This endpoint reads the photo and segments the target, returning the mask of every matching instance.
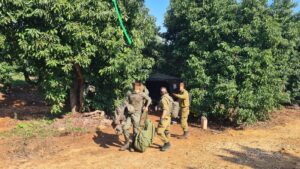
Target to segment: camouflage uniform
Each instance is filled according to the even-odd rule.
[[[160,106],[162,110],[162,111],[166,111],[167,113],[164,118],[163,116],[158,126],[157,133],[160,138],[164,143],[168,143],[170,140],[170,131],[171,115],[170,111],[171,105],[173,103],[171,103],[169,94],[165,93],[161,98],[160,102]]]
[[[134,92],[127,96],[126,100],[126,104],[130,104],[134,109],[133,111],[128,113],[126,117],[125,123],[123,127],[123,131],[125,138],[125,139],[127,143],[130,139],[130,134],[129,130],[130,130],[132,124],[133,124],[134,132],[133,131],[134,137],[138,131],[140,123],[141,115],[143,110],[142,110],[145,105],[144,102],[145,99],[147,103],[146,107],[148,107],[151,103],[151,98],[144,93],[142,92],[138,93]]]
[[[147,119],[148,113],[149,112],[142,112],[140,125],[142,126],[140,127],[144,126],[145,120]],[[142,84],[141,87],[141,91],[147,95],[148,97],[149,95],[149,91],[146,86]],[[146,104],[146,100],[144,100],[144,104]]]
[[[145,85],[142,85],[141,88],[142,92],[149,96],[149,91]]]
[[[188,130],[188,122],[187,124],[188,116],[190,111],[189,109],[190,105],[189,96],[188,92],[184,89],[184,91],[179,94],[175,94],[174,96],[178,98],[179,98],[179,102],[181,115],[181,126],[186,133]]]

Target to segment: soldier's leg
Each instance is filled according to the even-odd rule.
[[[169,117],[168,121],[167,125],[168,124],[165,131],[165,134],[168,141],[169,143],[171,134],[170,132],[171,118],[172,117]]]
[[[125,143],[120,149],[120,151],[124,151],[128,149],[129,149],[130,145],[130,131],[131,125],[132,123],[131,118],[129,115],[126,119],[125,124],[123,126],[123,131],[125,139]]]
[[[131,115],[132,119],[133,128],[134,130],[134,136],[138,133],[140,124],[141,114],[139,113],[135,113]]]
[[[163,151],[165,151],[170,148],[171,144],[170,143],[170,132],[169,130],[171,121],[171,117],[168,117],[164,119],[161,123],[161,128],[158,129],[158,134],[164,143],[164,144],[161,148],[160,150]]]
[[[167,124],[166,121],[167,120],[163,120],[158,124],[157,133],[158,137],[165,143],[169,142],[168,141],[168,137],[167,139],[165,132],[167,126],[165,125]]]
[[[187,120],[188,122],[189,108],[184,108],[180,111],[182,111],[181,124],[182,129],[183,127],[183,131],[187,132],[188,130],[188,124]]]
[[[164,119],[159,123],[157,131],[157,134],[161,140],[165,143],[168,143],[170,139],[169,127],[170,125],[171,119],[172,118],[168,117]]]
[[[131,118],[129,115],[126,119],[125,124],[123,126],[123,131],[125,139],[126,142],[130,140],[130,131],[131,125],[132,123]]]

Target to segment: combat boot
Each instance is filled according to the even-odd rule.
[[[160,151],[165,151],[171,147],[171,145],[169,141],[168,143],[166,143],[161,147]]]
[[[135,152],[134,145],[134,143],[131,143],[129,147],[129,151],[131,152]]]
[[[184,134],[183,135],[178,137],[180,139],[187,139],[189,135],[189,132],[188,131],[184,131]]]
[[[130,146],[130,142],[128,140],[127,142],[126,140],[125,145],[124,145],[118,150],[123,151],[128,150]]]

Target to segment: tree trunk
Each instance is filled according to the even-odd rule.
[[[83,95],[84,87],[84,80],[83,75],[81,69],[81,67],[77,64],[75,64],[74,67],[74,74],[73,85],[71,89],[70,90],[70,102],[71,112],[74,113],[78,112],[82,112],[82,111],[84,104],[84,99]]]
[[[25,70],[23,70],[23,72],[24,78],[27,83],[31,85],[37,85],[38,83],[34,81],[31,80],[30,77],[29,73]]]
[[[81,69],[81,67],[77,64],[75,64],[75,68],[77,77],[78,87],[79,99],[78,97],[79,108],[79,112],[82,112],[84,104],[84,80],[83,75]]]
[[[73,80],[73,85],[71,89],[70,90],[70,102],[71,112],[74,113],[78,112],[77,101],[77,97],[78,99],[77,95],[78,85],[76,75]]]

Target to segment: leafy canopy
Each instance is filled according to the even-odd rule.
[[[72,82],[76,74],[74,67],[75,65],[81,68],[85,83],[96,86],[96,92],[88,106],[101,109],[111,110],[118,100],[122,98],[124,90],[130,86],[134,79],[145,80],[150,72],[154,61],[151,56],[146,54],[146,50],[149,44],[155,41],[156,31],[153,17],[148,16],[148,11],[144,6],[144,1],[140,0],[118,1],[124,22],[134,42],[132,46],[128,46],[121,28],[118,22],[116,13],[112,1],[102,0],[0,0],[1,9],[0,22],[0,47],[4,49],[0,56],[5,60],[16,63],[21,70],[39,78],[39,86],[42,90],[46,99],[52,103],[52,113],[60,112],[65,105],[69,96],[68,92],[73,86]]]

